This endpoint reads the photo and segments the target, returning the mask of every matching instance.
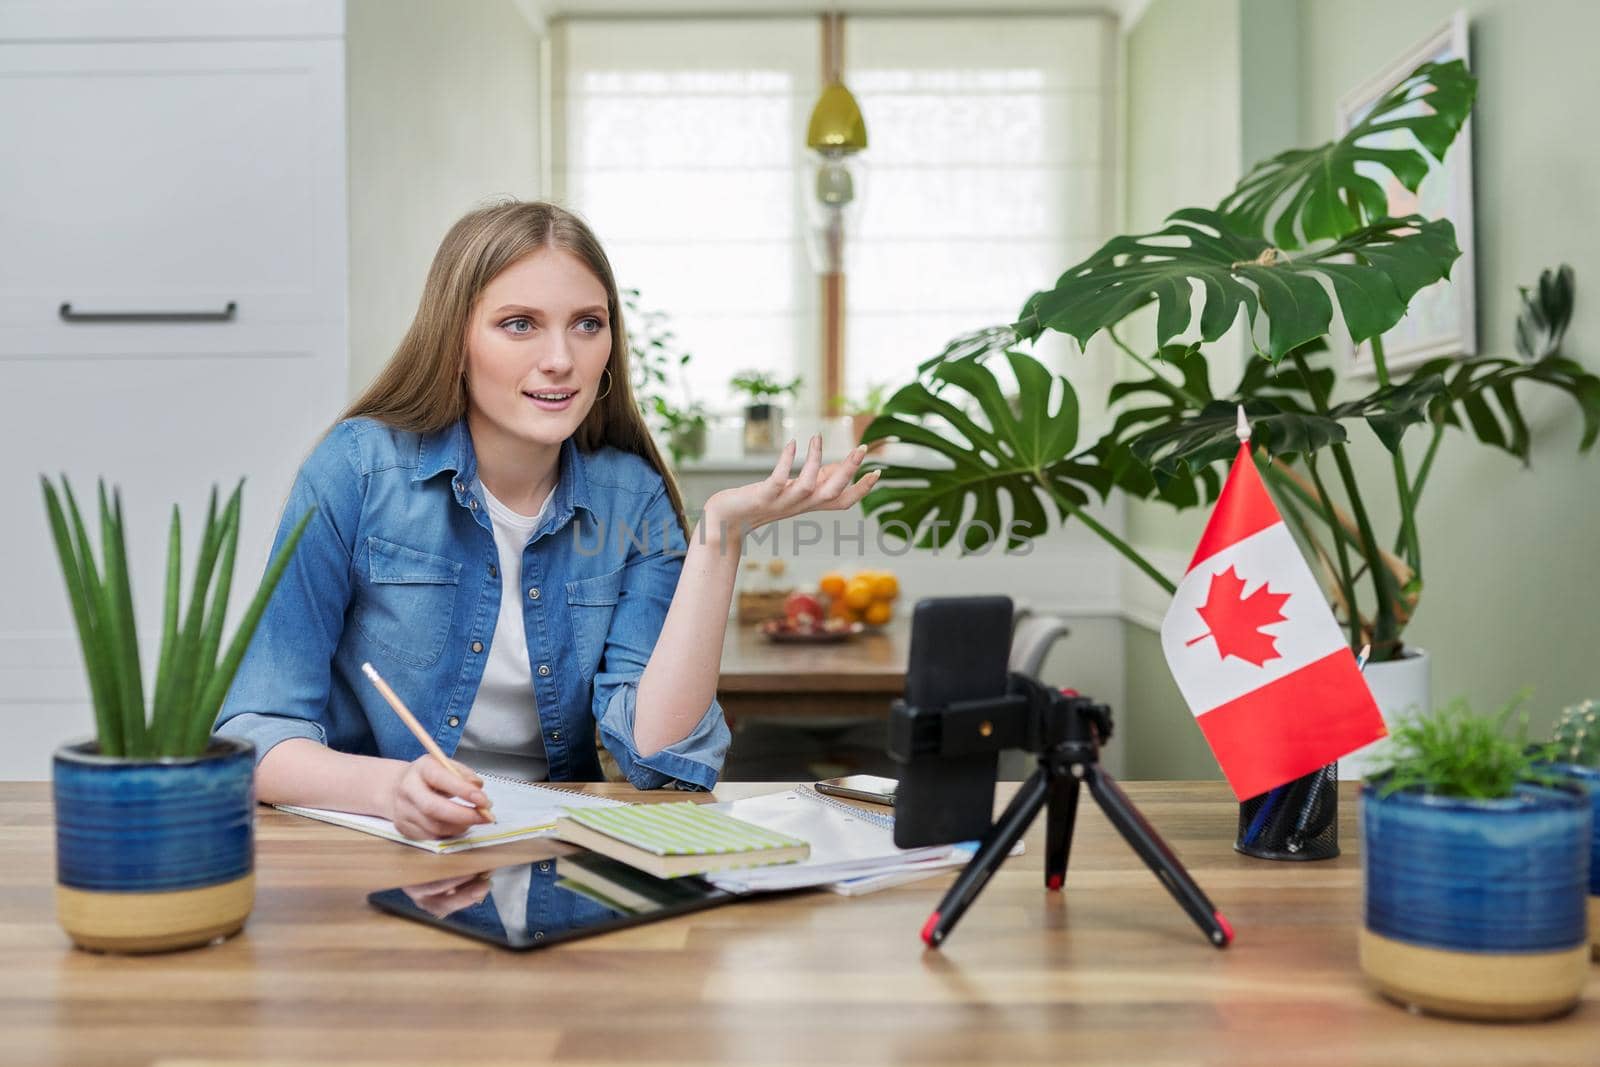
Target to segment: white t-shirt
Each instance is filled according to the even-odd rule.
[[[532,680],[520,592],[522,552],[546,515],[554,492],[547,496],[537,516],[521,516],[494,497],[479,480],[476,486],[485,502],[496,542],[502,591],[496,629],[487,643],[484,674],[457,751],[457,758],[478,771],[532,781],[546,780],[549,772]]]

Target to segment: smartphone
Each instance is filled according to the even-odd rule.
[[[855,774],[823,780],[816,783],[815,787],[818,792],[848,799],[893,806],[897,784],[896,779],[864,774]]]
[[[922,721],[937,731],[940,725],[934,720],[950,703],[1005,696],[1006,692],[1013,604],[1007,596],[928,598],[918,602],[913,615],[908,670],[903,709],[897,708],[891,730],[904,729],[908,736],[917,732]],[[955,756],[932,755],[901,760],[891,743],[891,754],[902,766],[895,798],[895,844],[903,848],[980,839],[992,823],[994,790],[998,767],[998,750]]]

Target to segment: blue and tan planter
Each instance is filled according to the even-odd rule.
[[[131,953],[158,952],[206,944],[238,932],[253,906],[254,758],[250,743],[217,737],[201,757],[136,760],[102,756],[95,741],[63,746],[54,755],[53,774],[57,852],[57,904],[59,921],[76,945],[89,950]]]
[[[1442,1015],[1491,1020],[1529,1020],[1559,1015],[1577,1005],[1589,975],[1587,917],[1589,852],[1593,818],[1589,799],[1580,789],[1524,786],[1510,799],[1481,801],[1401,791],[1379,799],[1375,784],[1368,783],[1361,793],[1366,918],[1360,939],[1361,967],[1383,994],[1406,1005]]]
[[[1564,763],[1550,765],[1551,772],[1573,780],[1586,789],[1590,798],[1594,822],[1594,827],[1590,845],[1590,864],[1588,910],[1588,921],[1591,957],[1600,961],[1600,768]]]

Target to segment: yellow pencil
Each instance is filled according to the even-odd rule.
[[[424,747],[428,753],[451,773],[468,785],[474,784],[457,764],[449,758],[427,734],[405,704],[368,661],[362,665],[362,670],[402,721]],[[476,810],[491,823],[495,821],[487,807],[477,806]]]

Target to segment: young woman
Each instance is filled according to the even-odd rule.
[[[450,797],[483,804],[482,779],[467,787],[429,758],[361,673],[368,660],[404,699],[440,746],[471,767],[533,779],[599,780],[596,734],[636,788],[711,788],[730,740],[714,691],[743,534],[761,525],[810,511],[850,508],[869,490],[874,476],[853,480],[863,453],[823,466],[818,436],[812,438],[800,473],[790,477],[797,446],[791,440],[766,480],[713,494],[687,543],[682,503],[632,397],[621,303],[608,260],[594,236],[576,216],[550,204],[513,202],[473,211],[450,229],[434,258],[415,319],[389,364],[303,463],[284,511],[277,543],[309,508],[317,511],[264,616],[220,715],[218,732],[255,742],[259,799],[383,815],[412,837],[450,836],[483,819]]]

